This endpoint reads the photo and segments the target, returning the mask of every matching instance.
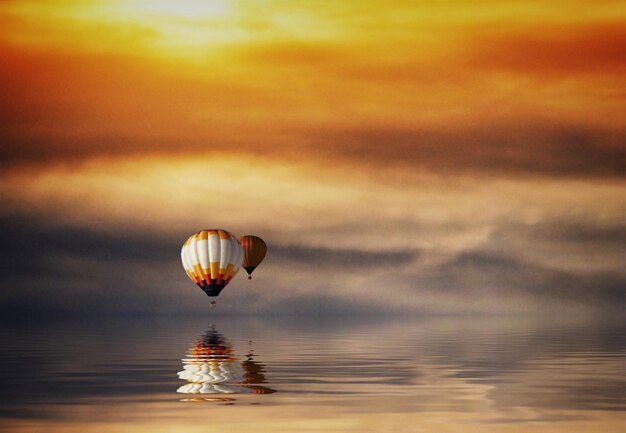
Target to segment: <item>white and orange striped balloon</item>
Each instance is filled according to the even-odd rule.
[[[189,278],[193,281],[209,296],[218,296],[221,291],[236,275],[243,261],[244,252],[237,237],[222,229],[207,229],[196,233],[188,238],[182,247],[181,254],[182,263]]]

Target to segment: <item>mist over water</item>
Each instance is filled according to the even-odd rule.
[[[521,431],[618,431],[626,425],[626,323],[613,321],[548,321],[535,318],[433,317],[418,319],[401,318],[331,317],[305,318],[211,317],[200,319],[121,320],[60,321],[3,326],[0,336],[4,354],[0,359],[1,392],[0,427],[4,431],[139,431],[143,428],[158,431],[184,427],[186,431],[224,430],[289,431],[297,430],[354,431],[414,431],[436,429],[443,431],[502,431],[523,427]]]

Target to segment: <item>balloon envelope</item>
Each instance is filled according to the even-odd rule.
[[[237,238],[226,230],[218,229],[207,229],[196,233],[189,237],[182,247],[181,254],[182,263],[189,278],[193,281],[209,296],[217,296],[234,277],[237,273],[242,263],[244,252]]]
[[[246,235],[239,238],[244,251],[244,257],[242,266],[250,276],[254,270],[263,260],[267,252],[267,245],[261,238],[251,235]]]

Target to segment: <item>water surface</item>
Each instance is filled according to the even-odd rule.
[[[209,317],[200,319],[103,320],[57,321],[2,326],[0,431],[13,432],[219,431],[240,432],[278,432],[311,431],[344,432],[383,431],[404,432],[539,431],[570,432],[581,431],[626,432],[626,327],[623,323],[591,321],[548,321],[535,318],[257,318]]]

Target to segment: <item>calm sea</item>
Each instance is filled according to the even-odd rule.
[[[201,318],[71,320],[4,325],[0,329],[1,355],[0,360],[0,432],[310,432],[626,432],[626,324],[613,321],[546,320],[539,318],[366,318],[334,317],[304,318],[211,317]]]

